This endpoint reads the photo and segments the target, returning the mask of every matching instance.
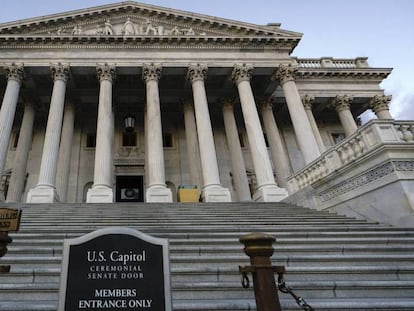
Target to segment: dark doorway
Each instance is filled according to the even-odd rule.
[[[144,202],[143,187],[143,176],[116,176],[116,202]]]

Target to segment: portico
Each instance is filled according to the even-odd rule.
[[[197,186],[201,200],[207,202],[224,202],[253,200],[268,202],[280,201],[288,197],[287,178],[292,174],[318,158],[326,149],[335,144],[336,135],[352,135],[357,129],[356,117],[366,109],[374,109],[380,119],[390,119],[386,107],[389,101],[377,85],[391,70],[370,68],[366,59],[297,59],[290,56],[302,34],[284,30],[275,24],[260,26],[202,16],[196,17],[177,10],[173,15],[159,8],[132,2],[101,6],[93,12],[81,10],[63,16],[45,17],[43,25],[36,20],[22,21],[19,25],[11,23],[0,28],[0,47],[3,51],[0,61],[5,69],[0,80],[0,88],[5,90],[0,113],[1,124],[0,169],[11,171],[11,179],[4,175],[4,188],[14,190],[7,195],[7,200],[34,203],[69,202],[110,203],[122,197],[122,201],[175,202],[178,187],[188,185]],[[135,119],[134,127],[126,129],[123,119],[128,116]],[[29,100],[22,98],[23,91],[32,95]],[[25,173],[18,170],[22,165],[26,165]],[[33,136],[31,148],[26,145]],[[365,89],[358,88],[362,80]],[[20,63],[14,62],[17,54]]]

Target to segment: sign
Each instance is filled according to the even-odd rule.
[[[21,210],[17,210],[8,208],[0,208],[0,232],[17,231],[19,230],[21,215]]]
[[[98,230],[78,238],[65,240],[64,244],[59,302],[59,311],[98,310],[124,310],[171,311],[171,297],[168,240],[153,237],[132,229],[115,227]]]

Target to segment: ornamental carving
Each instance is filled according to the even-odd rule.
[[[24,68],[23,64],[18,64],[12,63],[11,65],[4,67],[4,69],[6,72],[8,80],[14,80],[20,83],[21,83],[24,77]]]
[[[389,110],[389,102],[390,102],[392,97],[390,96],[382,95],[375,95],[368,103],[368,108],[372,109],[375,113],[377,113],[384,110]]]
[[[237,84],[243,81],[250,81],[254,67],[252,65],[244,64],[242,65],[235,65],[232,72],[232,80]]]
[[[173,26],[165,25],[149,19],[135,18],[134,21],[131,17],[127,17],[123,23],[114,23],[109,19],[101,21],[100,24],[91,26],[78,24],[74,25],[74,26],[60,27],[54,31],[49,31],[50,35],[65,36],[69,35],[76,36],[88,35],[101,36],[117,36],[121,35],[126,36],[163,36],[167,35],[176,36],[181,36],[206,35],[205,31],[197,33],[191,26],[185,26],[183,27],[175,25]]]
[[[112,82],[116,77],[116,68],[114,65],[110,65],[106,63],[103,65],[99,65],[96,67],[97,73],[97,78],[100,80],[98,81],[108,80]]]
[[[277,81],[282,85],[287,82],[290,81],[294,81],[295,79],[296,72],[298,71],[298,67],[290,63],[289,65],[282,64],[275,70],[271,78],[273,81]]]
[[[301,98],[303,105],[306,111],[307,110],[312,110],[312,105],[314,101],[314,96],[311,96],[307,94],[301,97]]]
[[[328,106],[328,107],[336,109],[337,112],[340,112],[346,110],[350,110],[350,107],[353,100],[353,97],[346,95],[337,95],[331,102]]]
[[[187,73],[187,79],[190,80],[192,81],[190,82],[194,82],[198,80],[204,81],[207,76],[208,66],[198,64],[196,65],[189,66]]]
[[[57,64],[51,65],[50,69],[52,73],[52,77],[54,81],[59,80],[63,80],[61,81],[67,82],[68,78],[69,78],[70,70],[69,65],[60,63]]]
[[[260,103],[259,106],[262,111],[267,110],[273,110],[273,106],[276,104],[273,101],[273,97],[271,96],[269,97],[265,97],[259,98],[258,102]]]
[[[159,81],[159,80],[161,76],[162,67],[160,65],[156,65],[152,63],[150,64],[144,64],[143,67],[142,75],[142,79],[147,82],[151,80],[154,80]]]

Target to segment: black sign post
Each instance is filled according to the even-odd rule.
[[[132,229],[115,227],[98,230],[78,238],[65,240],[64,244],[59,302],[59,311],[98,310],[126,310],[171,311],[171,295],[168,244],[168,240],[153,237]]]

